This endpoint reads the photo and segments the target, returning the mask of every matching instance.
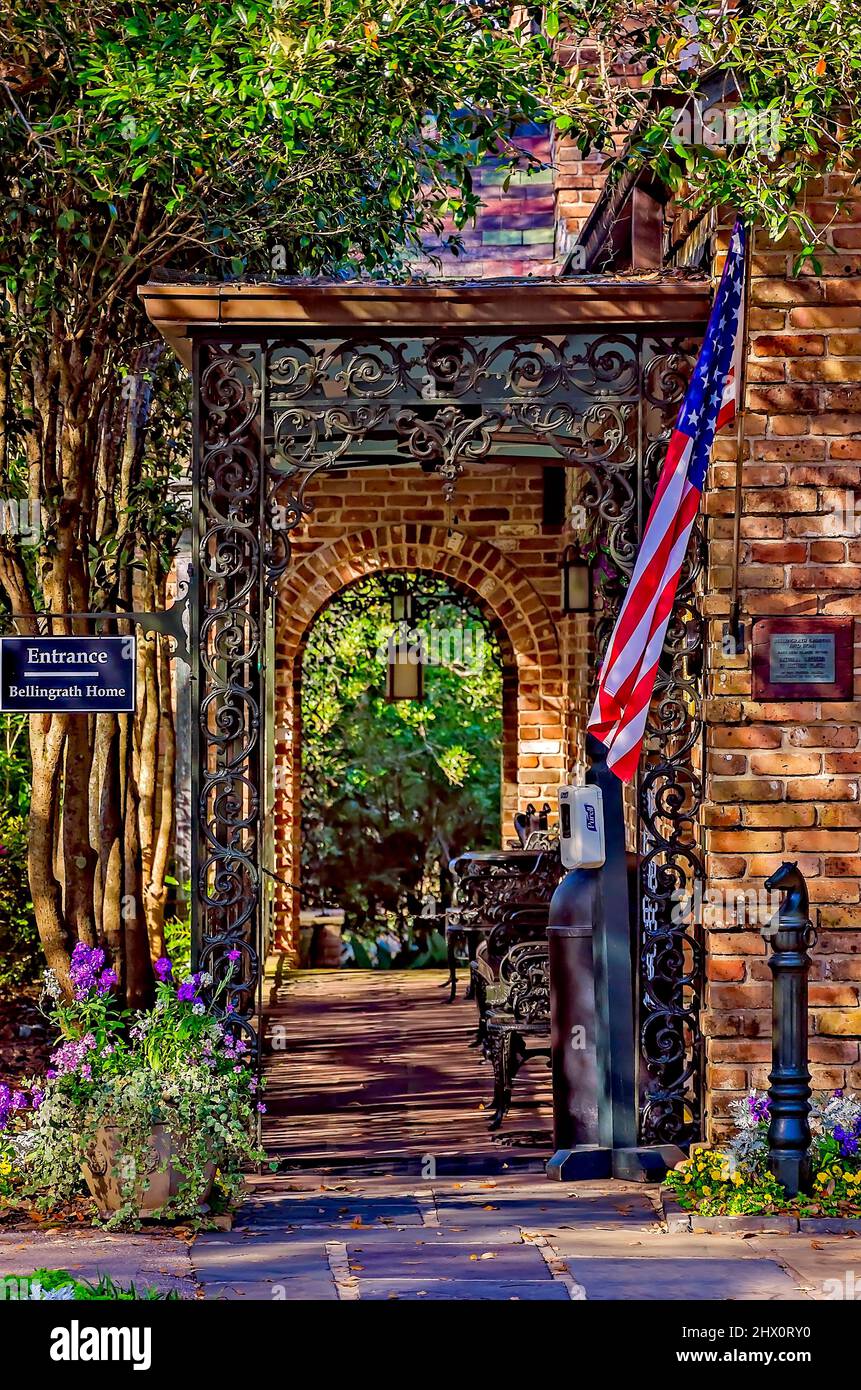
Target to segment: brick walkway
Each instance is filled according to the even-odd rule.
[[[267,1152],[284,1163],[319,1168],[361,1165],[420,1174],[424,1157],[432,1156],[439,1172],[502,1171],[503,1164],[542,1168],[551,1146],[550,1074],[543,1058],[527,1064],[517,1079],[514,1104],[498,1138],[488,1132],[493,1081],[490,1067],[470,1045],[476,1025],[475,1006],[461,997],[448,1005],[445,971],[396,972],[308,971],[282,981],[269,976],[266,1040],[267,1106],[264,1140]]]

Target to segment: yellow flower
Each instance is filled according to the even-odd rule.
[[[744,1181],[742,1174],[737,1171],[732,1175],[732,1181],[735,1186],[739,1186],[743,1185]]]
[[[841,1176],[841,1169],[839,1164],[833,1164],[831,1170],[832,1174],[835,1176]]]
[[[12,1167],[11,1163],[3,1159],[0,1163],[0,1176],[8,1176],[12,1171]]]
[[[816,1181],[823,1183],[827,1183],[829,1175],[827,1171],[823,1170],[816,1174]]]
[[[704,1186],[702,1190],[704,1196],[709,1197],[711,1194],[711,1186]]]
[[[688,1184],[692,1182],[694,1176],[690,1172],[686,1172],[683,1176],[684,1183]]]

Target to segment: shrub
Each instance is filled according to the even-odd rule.
[[[153,1286],[144,1286],[140,1289],[133,1283],[126,1285],[117,1284],[109,1275],[103,1275],[95,1282],[79,1279],[66,1270],[37,1269],[30,1275],[0,1275],[0,1301],[154,1301],[158,1300],[175,1301],[179,1296],[175,1290],[163,1291]]]
[[[730,1106],[736,1128],[726,1149],[700,1148],[667,1176],[666,1184],[682,1206],[706,1216],[768,1213],[789,1209],[826,1215],[861,1215],[861,1101],[839,1089],[828,1096],[814,1100],[811,1111],[811,1166],[813,1175],[809,1194],[802,1194],[790,1202],[782,1185],[778,1183],[767,1166],[769,1114],[769,1097],[753,1091]]]
[[[36,980],[44,966],[31,897],[27,869],[27,823],[25,815],[7,814],[0,809],[0,993],[9,992]]]
[[[120,1183],[123,1203],[108,1223],[114,1227],[135,1223],[142,1179],[151,1170],[153,1129],[164,1125],[174,1145],[170,1163],[183,1176],[179,1192],[154,1215],[167,1218],[196,1216],[215,1167],[217,1185],[228,1200],[241,1188],[243,1163],[263,1160],[256,1146],[257,1112],[263,1112],[247,1040],[233,1035],[216,1017],[212,1006],[228,987],[240,953],[231,953],[220,984],[200,972],[177,983],[167,957],[156,963],[158,983],[154,1008],[132,1014],[118,1010],[114,996],[116,977],[105,965],[104,951],[79,943],[72,956],[73,1001],[64,1001],[52,973],[46,972],[46,989],[61,1036],[44,1078],[15,1092],[0,1086],[0,1195],[31,1198],[41,1210],[49,1210],[81,1193],[83,1165],[92,1163],[98,1133],[111,1130],[117,1157],[113,1175]],[[211,1005],[202,997],[211,988]]]

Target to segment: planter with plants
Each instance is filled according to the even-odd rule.
[[[45,979],[46,1000],[61,1035],[44,1078],[15,1091],[0,1087],[0,1202],[28,1204],[47,1212],[75,1199],[85,1183],[101,1218],[116,1227],[146,1218],[169,1219],[201,1216],[215,1188],[219,1203],[231,1202],[241,1189],[243,1166],[263,1160],[255,1139],[258,1112],[263,1112],[247,1040],[237,1037],[218,1020],[214,1009],[240,959],[239,951],[229,953],[225,978],[215,988],[210,977],[199,973],[177,982],[167,957],[155,963],[158,980],[154,1008],[131,1015],[119,1009],[115,1001],[116,979],[100,949],[78,944],[72,957],[73,1000],[66,1000],[50,972]]]
[[[705,1219],[785,1215],[798,1220],[861,1220],[861,1100],[840,1089],[814,1100],[811,1115],[811,1190],[790,1199],[768,1168],[769,1101],[767,1095],[753,1091],[732,1103],[730,1109],[736,1127],[725,1149],[698,1147],[666,1177],[665,1194],[684,1211]]]

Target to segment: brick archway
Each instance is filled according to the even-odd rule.
[[[444,526],[402,524],[363,529],[343,536],[303,557],[285,576],[278,591],[275,619],[275,871],[278,877],[275,895],[276,934],[282,947],[295,950],[300,897],[286,885],[298,883],[300,860],[300,759],[301,735],[299,701],[302,651],[311,625],[331,600],[353,582],[374,573],[406,569],[440,574],[476,598],[499,638],[503,661],[502,838],[513,835],[512,816],[530,801],[554,800],[557,787],[564,781],[568,761],[565,741],[568,719],[562,656],[558,632],[546,605],[522,570],[490,543]]]

